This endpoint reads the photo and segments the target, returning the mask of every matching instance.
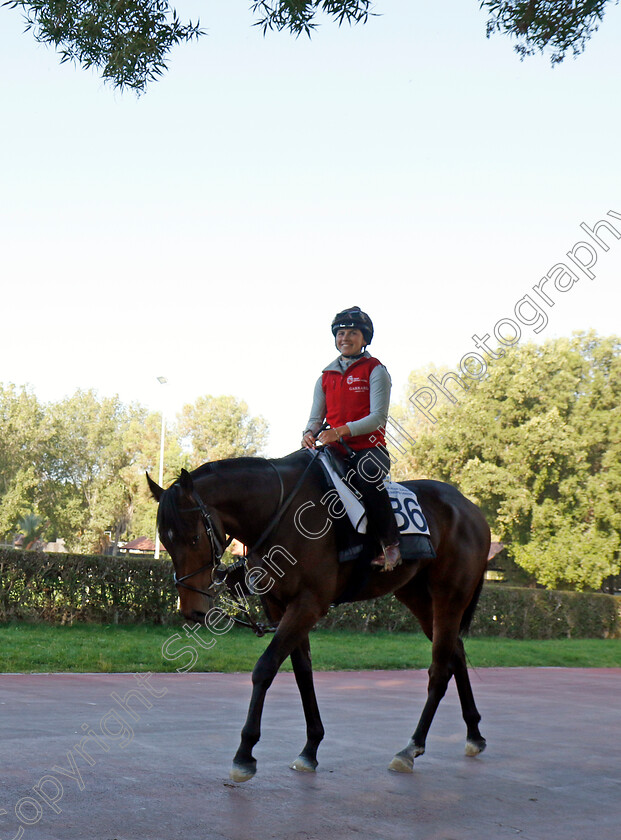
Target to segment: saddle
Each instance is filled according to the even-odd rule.
[[[352,602],[367,584],[371,576],[371,562],[378,554],[381,547],[375,538],[366,532],[366,513],[354,490],[346,481],[352,467],[327,447],[316,455],[322,468],[324,493],[338,494],[345,511],[332,517],[339,563],[354,562],[346,589],[334,604]],[[400,534],[399,541],[403,562],[432,561],[436,556],[429,534],[429,529],[423,512],[413,491],[401,484],[388,482],[387,487]],[[247,595],[255,594],[246,586],[246,557],[228,568],[222,581],[232,593]]]
[[[357,561],[362,565],[368,565],[379,552],[380,546],[374,538],[367,533],[367,517],[361,500],[355,490],[347,480],[351,469],[350,465],[326,446],[317,456],[322,467],[327,488],[331,488],[338,494],[347,515],[333,519],[337,541],[339,562]],[[430,539],[430,533],[426,519],[414,492],[402,484],[387,481],[386,486],[399,531],[399,540],[402,559],[406,562],[435,559],[436,555]]]

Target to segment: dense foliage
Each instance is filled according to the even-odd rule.
[[[496,536],[506,544],[515,561],[546,587],[599,588],[608,576],[619,574],[621,535],[621,337],[602,338],[590,333],[546,342],[542,345],[529,344],[499,352],[503,356],[489,363],[486,376],[478,381],[468,380],[468,391],[453,385],[456,403],[438,400],[437,422],[421,433],[419,424],[414,432],[419,440],[410,455],[401,459],[400,470],[413,475],[433,477],[454,483],[482,507]],[[420,383],[420,374],[414,373],[411,382]]]
[[[80,391],[59,402],[43,406],[27,389],[0,385],[0,540],[10,541],[21,532],[32,542],[31,526],[37,521],[36,535],[50,541],[59,537],[71,551],[102,552],[122,539],[155,534],[156,506],[146,486],[145,470],[158,478],[161,428],[161,417],[138,405],[125,406],[116,398],[99,398],[94,391]],[[192,469],[207,460],[260,453],[266,441],[267,427],[263,418],[250,416],[246,404],[228,396],[216,397],[206,396],[183,408],[178,424],[170,425],[165,432],[164,483],[170,484],[183,468]]]
[[[5,5],[22,8],[28,29],[32,31],[37,41],[54,46],[60,54],[62,62],[72,60],[86,69],[93,67],[99,70],[103,79],[122,89],[127,87],[140,91],[145,89],[147,83],[158,78],[166,68],[166,61],[171,48],[180,43],[189,41],[203,34],[198,23],[181,23],[175,11],[166,0],[9,0]]]
[[[64,61],[72,60],[86,68],[93,67],[100,71],[102,78],[117,87],[145,91],[147,83],[158,78],[166,68],[171,48],[204,35],[199,23],[182,23],[168,0],[8,0],[3,4],[23,10],[27,27],[38,41],[54,46]],[[502,33],[517,39],[516,50],[522,57],[549,50],[553,64],[562,61],[568,53],[580,54],[605,14],[607,5],[618,0],[520,0],[514,3],[503,0],[481,0],[479,6],[488,13],[487,34]],[[251,0],[250,6],[257,25],[264,30],[287,30],[295,35],[310,35],[317,26],[317,16],[321,14],[341,24],[365,23],[373,13],[371,0]]]

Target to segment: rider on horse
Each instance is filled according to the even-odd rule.
[[[315,386],[311,414],[303,435],[302,446],[313,449],[316,441],[334,447],[342,457],[348,455],[343,443],[353,452],[348,461],[355,471],[350,482],[361,495],[371,530],[382,546],[383,554],[371,562],[387,571],[401,563],[397,526],[384,480],[390,469],[390,457],[385,445],[384,431],[388,415],[391,386],[391,380],[386,367],[366,350],[374,335],[372,320],[358,307],[351,307],[336,314],[331,326],[339,356],[324,369]],[[331,426],[315,435],[326,422]]]

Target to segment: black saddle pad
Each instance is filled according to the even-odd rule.
[[[346,516],[341,519],[334,521],[339,563],[355,561],[363,565],[369,564],[381,552],[381,547],[378,542],[369,535],[356,532]],[[402,559],[407,562],[435,559],[436,554],[429,536],[418,534],[401,535],[399,540]]]
[[[337,544],[338,558],[340,563],[353,562],[353,567],[347,586],[339,598],[335,601],[335,605],[346,603],[356,600],[357,596],[369,581],[371,574],[371,561],[380,554],[381,548],[378,542],[368,535],[356,532],[347,517],[334,521]],[[400,536],[400,548],[403,562],[408,563],[426,560],[432,560],[437,556],[429,537],[425,535],[412,534]]]

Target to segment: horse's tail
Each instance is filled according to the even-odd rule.
[[[470,602],[464,612],[460,625],[460,635],[467,635],[474,617],[484,582],[485,575],[483,573]]]

